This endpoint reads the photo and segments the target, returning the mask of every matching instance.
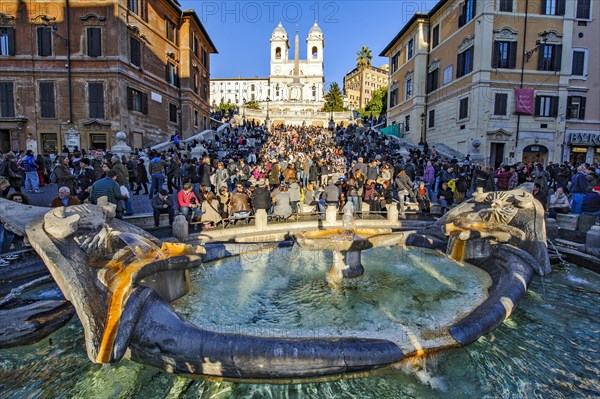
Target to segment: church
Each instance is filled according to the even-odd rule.
[[[306,49],[307,59],[300,59],[299,54],[300,46],[298,29],[296,28],[294,44],[294,56],[290,60],[290,43],[287,31],[280,22],[272,33],[270,40],[270,75],[266,78],[231,78],[211,79],[211,103],[214,108],[220,104],[229,102],[238,106],[241,114],[248,119],[277,125],[283,123],[294,125],[307,124],[326,127],[331,117],[338,123],[346,123],[352,115],[346,111],[332,114],[319,112],[325,104],[324,95],[326,91],[324,75],[324,35],[316,21],[309,31],[306,40]],[[247,109],[244,105],[250,101],[257,101],[262,109],[258,110]]]

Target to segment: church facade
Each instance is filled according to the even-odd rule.
[[[300,44],[298,31],[296,31],[294,46],[294,57],[290,58],[290,44],[288,34],[281,23],[273,30],[270,40],[270,76],[265,78],[233,78],[211,79],[211,96],[213,109],[222,103],[231,103],[237,105],[243,115],[261,122],[267,119],[267,113],[272,123],[309,124],[326,126],[331,116],[337,123],[346,122],[351,114],[342,112],[331,115],[320,112],[324,105],[325,84],[324,73],[324,49],[325,45],[323,33],[316,21],[309,31],[306,40],[306,48],[307,58],[300,60],[299,55]],[[251,101],[258,101],[261,110],[253,110],[245,108],[245,104]]]

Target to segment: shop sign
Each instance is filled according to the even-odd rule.
[[[600,146],[600,133],[596,132],[584,131],[576,131],[574,132],[567,132],[567,139],[568,143],[573,144],[578,144],[594,146]]]

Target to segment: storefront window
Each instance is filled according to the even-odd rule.
[[[43,133],[41,134],[42,142],[43,152],[48,153],[56,153],[57,151],[57,134],[55,133]]]
[[[573,147],[571,148],[570,157],[570,163],[574,165],[578,165],[584,163],[586,160],[587,148],[589,147]]]

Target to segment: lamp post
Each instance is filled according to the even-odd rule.
[[[334,131],[335,127],[335,123],[333,117],[333,106],[330,111],[330,115],[329,128],[330,131]]]
[[[424,112],[420,115],[421,123],[421,136],[419,144],[419,146],[424,146],[425,140],[425,114]]]
[[[246,104],[246,100],[247,99],[243,98],[243,121],[245,125],[246,116],[245,111]]]
[[[270,122],[269,111],[269,107],[270,97],[268,97],[266,98],[267,106],[267,113],[265,121],[265,126],[268,130],[270,127]]]

